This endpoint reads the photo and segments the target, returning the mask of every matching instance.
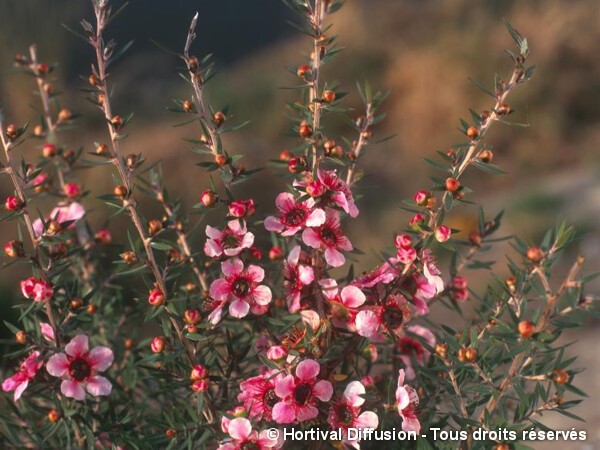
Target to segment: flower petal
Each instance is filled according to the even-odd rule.
[[[46,365],[46,368],[49,374],[55,377],[63,377],[67,372],[69,368],[69,362],[65,353],[59,353],[50,357]]]
[[[343,398],[348,402],[350,406],[354,407],[358,407],[364,404],[365,400],[362,396],[366,393],[366,389],[362,383],[358,381],[354,381],[349,383],[344,391]]]
[[[343,254],[337,250],[329,246],[325,251],[325,258],[328,264],[333,267],[338,267],[342,266],[345,262],[345,258]]]
[[[27,380],[25,380],[17,386],[14,393],[14,397],[13,397],[15,402],[18,401],[22,394],[24,392],[28,385],[29,381]]]
[[[246,316],[250,310],[250,306],[247,302],[243,300],[237,299],[229,305],[229,311],[230,315],[237,318],[241,318]]]
[[[297,413],[297,420],[300,422],[311,420],[318,416],[318,409],[314,406],[310,404],[308,404],[298,408]]]
[[[69,356],[76,357],[84,356],[87,352],[89,347],[88,337],[85,335],[76,335],[65,347],[65,351]]]
[[[315,360],[308,359],[301,362],[298,365],[295,372],[297,377],[302,381],[308,381],[316,378],[320,371],[320,366]]]
[[[247,268],[247,273],[250,277],[252,281],[257,283],[262,281],[264,279],[265,273],[263,268],[255,265],[249,265],[248,270]]]
[[[316,249],[320,248],[321,244],[321,242],[320,238],[318,234],[315,230],[311,228],[308,228],[303,231],[302,235],[302,239],[305,244],[311,247]]]
[[[313,393],[315,397],[324,402],[326,402],[330,400],[333,394],[333,388],[330,382],[325,380],[321,380],[314,385],[313,389]]]
[[[264,224],[265,228],[269,231],[278,232],[282,232],[285,228],[285,227],[279,219],[273,216],[270,216],[265,219]]]
[[[222,263],[221,268],[222,266],[222,271],[226,276],[231,277],[235,276],[242,272],[244,268],[243,262],[238,258],[234,258],[226,260]]]
[[[255,302],[260,305],[266,305],[270,303],[272,299],[272,292],[267,286],[263,285],[255,286],[252,296]]]
[[[341,297],[345,306],[352,308],[356,308],[364,304],[366,300],[366,296],[360,289],[355,286],[347,286],[342,289],[341,293]]]
[[[376,429],[379,424],[378,415],[371,411],[366,411],[360,414],[356,420],[355,425],[358,428],[369,428]]]
[[[224,279],[220,278],[212,282],[210,289],[210,296],[216,300],[221,301],[225,301],[228,297],[231,292],[231,285]]]
[[[94,396],[105,396],[110,395],[112,390],[112,386],[108,379],[104,377],[100,376],[94,376],[88,383],[86,387],[87,391]]]
[[[112,350],[110,348],[102,346],[97,346],[90,351],[88,357],[89,361],[92,366],[96,371],[101,372],[105,371],[112,363],[114,359],[114,355]]]
[[[295,383],[293,375],[288,375],[276,381],[275,388],[275,393],[279,398],[284,399],[288,396],[292,394],[295,386]]]
[[[235,418],[229,422],[228,429],[228,433],[233,439],[241,441],[245,441],[249,437],[252,432],[252,426],[249,420],[245,418]]]
[[[295,408],[291,405],[287,403],[283,402],[279,402],[274,406],[272,410],[272,414],[273,420],[278,423],[289,423],[293,422],[296,418],[296,413]]]
[[[326,220],[326,216],[325,212],[321,209],[317,208],[311,212],[306,221],[306,226],[311,227],[316,227],[320,226],[324,224]]]
[[[61,384],[61,392],[67,397],[73,398],[82,402],[85,398],[85,391],[81,383],[74,380],[64,380]]]

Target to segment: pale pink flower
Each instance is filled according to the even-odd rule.
[[[434,348],[436,340],[434,334],[427,328],[417,325],[413,325],[406,328],[407,333],[398,341],[398,349],[401,353],[399,357],[406,367],[406,378],[410,380],[415,378],[415,372],[413,366],[413,361],[421,366],[425,365],[428,361],[431,354],[430,350],[423,345],[423,341],[430,348]]]
[[[399,369],[399,373],[397,387],[395,395],[399,414],[403,421],[402,424],[402,429],[405,431],[413,431],[418,435],[420,432],[421,426],[416,414],[416,408],[419,403],[419,397],[415,390],[410,386],[404,384],[405,377],[405,373],[403,369]]]
[[[55,338],[54,330],[50,324],[43,322],[39,322],[40,329],[43,337],[47,340],[52,342]]]
[[[2,386],[3,391],[6,392],[14,391],[14,402],[18,401],[22,394],[43,364],[40,352],[34,350],[21,364],[19,370],[13,375],[3,381]]]
[[[268,370],[261,375],[250,378],[241,382],[240,387],[241,391],[236,400],[243,403],[245,408],[247,409],[251,418],[266,420],[272,420],[272,408],[280,401],[275,392],[276,383],[283,378],[283,374],[278,370]]]
[[[366,390],[363,384],[358,381],[353,381],[348,384],[340,400],[334,403],[331,408],[328,415],[328,422],[332,429],[342,429],[343,437],[342,442],[351,447],[360,449],[360,439],[354,439],[350,440],[348,437],[348,428],[368,429],[367,428],[375,429],[379,426],[378,416],[373,411],[365,411],[361,413],[361,407],[365,401],[364,397]]]
[[[319,411],[317,407],[317,400],[328,402],[331,398],[333,391],[331,383],[325,380],[316,380],[320,370],[320,366],[315,360],[308,359],[299,363],[295,371],[295,375],[289,375],[277,381],[275,391],[280,400],[274,407],[272,411],[273,420],[279,423],[291,423],[295,421],[301,422],[313,419],[318,416]]]
[[[325,212],[319,208],[314,208],[315,200],[311,198],[304,201],[298,202],[291,193],[282,192],[276,197],[276,203],[279,213],[277,217],[271,215],[265,219],[264,225],[267,230],[279,233],[283,236],[292,236],[305,227],[321,226],[326,220]]]
[[[44,280],[33,278],[35,277],[31,277],[21,282],[21,290],[24,296],[29,299],[32,299],[37,302],[44,302],[50,300],[54,294],[54,290],[52,284]]]
[[[112,390],[112,386],[108,379],[97,374],[108,369],[113,361],[114,355],[111,349],[103,346],[97,346],[90,350],[87,335],[77,335],[65,346],[65,353],[59,353],[52,356],[46,364],[46,369],[50,375],[63,379],[61,386],[61,392],[66,396],[80,401],[85,400],[85,391],[94,396],[108,396]]]
[[[282,442],[275,439],[270,438],[266,429],[259,433],[253,430],[251,422],[246,418],[233,418],[228,425],[228,432],[230,440],[220,445],[217,450],[245,450],[251,448],[254,450],[266,450],[280,447]]]
[[[384,284],[388,284],[395,280],[400,273],[387,262],[386,262],[371,271],[360,276],[353,281],[352,284],[362,289],[371,288],[381,283]]]
[[[337,282],[333,279],[323,279],[319,281],[324,296],[329,302],[332,312],[332,323],[338,327],[347,329],[351,331],[356,331],[355,318],[359,308],[366,302],[366,296],[358,287],[351,285],[344,287],[340,292],[337,286]]]
[[[245,271],[243,262],[237,258],[232,258],[221,263],[222,272],[226,277],[214,280],[210,287],[210,296],[219,303],[218,309],[222,309],[227,302],[229,302],[229,312],[233,317],[240,318],[245,317],[253,306],[257,306],[257,312],[265,312],[262,308],[270,303],[272,298],[271,290],[267,286],[259,284],[264,278],[264,271],[261,267],[254,265],[249,265]]]
[[[68,205],[56,207],[52,210],[47,220],[55,220],[59,223],[72,222],[68,227],[70,228],[85,215],[85,208],[79,202],[73,202]],[[44,225],[41,219],[37,219],[32,223],[36,238],[42,235],[44,231]]]
[[[345,263],[345,257],[341,251],[352,251],[353,247],[349,239],[344,235],[340,225],[339,212],[332,210],[328,210],[326,219],[324,223],[318,227],[308,228],[303,231],[302,238],[305,244],[316,249],[324,250],[325,259],[330,266],[335,267],[339,267]]]
[[[338,177],[335,170],[329,170],[318,169],[318,179],[321,184],[327,188],[326,197],[335,205],[342,209],[353,218],[358,216],[359,211],[355,204],[355,202],[350,188],[346,182]]]
[[[223,231],[211,226],[207,226],[205,231],[208,238],[204,246],[205,254],[210,257],[216,258],[224,255],[229,257],[239,255],[243,250],[252,246],[254,242],[254,235],[250,232],[248,232],[244,220],[236,219],[228,222]]]
[[[304,310],[300,311],[301,319],[304,324],[309,327],[312,331],[316,333],[319,328],[321,324],[321,320],[319,315],[316,311],[308,309],[309,310]]]
[[[286,358],[289,352],[288,351],[286,347],[279,345],[275,346],[271,346],[271,347],[267,349],[266,354],[267,358],[271,361],[278,362],[276,361],[281,361]]]
[[[283,271],[284,283],[284,288],[287,294],[286,299],[289,312],[294,313],[300,310],[300,300],[303,288],[311,284],[314,280],[314,273],[311,267],[299,263],[301,251],[300,246],[295,246],[290,252],[287,259],[284,263]]]
[[[388,297],[383,306],[376,306],[362,310],[356,315],[355,322],[356,329],[358,334],[377,342],[382,341],[386,335],[397,336],[401,334],[405,320],[410,311],[408,307],[406,299],[400,294],[396,294]]]

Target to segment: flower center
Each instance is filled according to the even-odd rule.
[[[395,329],[402,325],[403,321],[403,314],[401,310],[395,307],[391,307],[387,306],[383,314],[383,320],[386,325],[391,329]]]
[[[264,394],[263,399],[263,401],[266,406],[270,409],[271,409],[277,404],[279,400],[276,394],[275,393],[274,389],[270,389]]]
[[[303,406],[307,404],[311,396],[312,391],[310,386],[306,384],[301,384],[295,388],[293,396],[295,401],[298,405]]]
[[[403,337],[399,344],[400,351],[405,354],[410,355],[421,356],[423,352],[423,347],[420,342],[416,341],[416,340],[409,337]]]
[[[307,216],[307,211],[299,206],[293,208],[293,209],[286,213],[285,218],[286,223],[291,226],[299,226],[304,223]]]
[[[338,420],[345,426],[348,426],[352,424],[354,420],[354,415],[350,409],[346,405],[342,405],[338,408],[337,413]]]
[[[230,232],[225,231],[223,236],[222,239],[222,246],[226,249],[230,249],[238,247],[238,239],[236,235]]]
[[[71,377],[77,381],[83,381],[89,377],[91,373],[91,367],[89,363],[84,359],[78,358],[71,362],[69,369],[69,373]]]
[[[321,239],[326,245],[330,246],[334,246],[337,242],[337,236],[335,230],[332,228],[327,226],[323,226],[320,231],[320,237]]]
[[[260,450],[260,446],[257,443],[253,442],[246,442],[241,446],[241,450]]]
[[[248,280],[241,278],[236,280],[233,284],[233,291],[236,296],[240,298],[245,297],[249,294],[250,288],[250,284]]]

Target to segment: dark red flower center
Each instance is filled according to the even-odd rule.
[[[391,329],[395,329],[401,326],[403,322],[403,312],[398,308],[389,306],[385,308],[383,315],[383,320],[386,325]]]
[[[249,294],[251,286],[250,281],[244,278],[239,278],[234,281],[232,288],[233,292],[237,297],[241,298],[245,297]]]
[[[69,369],[69,373],[71,377],[77,381],[83,381],[89,377],[91,373],[91,367],[89,363],[84,359],[79,358],[74,360],[70,363]]]
[[[253,442],[246,442],[241,446],[241,450],[260,450],[260,446],[257,443]]]
[[[348,406],[344,405],[340,405],[337,410],[337,416],[340,423],[346,426],[350,426],[353,423],[354,419],[354,415],[350,408]]]
[[[303,406],[307,404],[311,396],[312,392],[311,387],[307,384],[301,384],[296,387],[294,391],[293,396],[295,401],[298,405]]]
[[[328,246],[335,246],[337,242],[337,235],[336,230],[328,226],[323,226],[320,231],[320,237],[323,242]]]
[[[228,249],[237,248],[239,245],[239,241],[237,235],[227,230],[223,232],[222,240],[222,244],[223,248]]]
[[[305,221],[307,217],[307,211],[300,206],[296,206],[285,214],[285,221],[287,225],[292,226],[298,226],[302,225]]]
[[[263,401],[266,406],[270,409],[272,409],[279,401],[279,400],[274,390],[275,389],[270,389],[265,392],[265,393],[263,397]]]
[[[402,353],[409,355],[421,356],[423,353],[423,348],[422,344],[418,341],[409,337],[405,337],[401,339],[399,344],[399,348]]]

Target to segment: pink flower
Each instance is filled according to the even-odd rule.
[[[255,207],[254,200],[250,199],[251,200],[236,200],[230,203],[228,207],[229,216],[237,218],[241,218],[253,215],[255,212]]]
[[[419,434],[421,426],[416,414],[416,408],[419,403],[419,398],[415,390],[410,386],[404,384],[405,374],[404,370],[400,368],[397,387],[395,395],[399,414],[403,421],[402,424],[402,429],[405,431],[413,431]]]
[[[413,263],[416,259],[417,257],[417,253],[415,249],[413,248],[406,248],[402,247],[398,249],[397,254],[398,261],[402,263],[402,264],[409,265]]]
[[[318,179],[321,184],[327,188],[327,197],[333,204],[341,208],[353,218],[358,216],[359,211],[355,204],[355,202],[350,188],[347,183],[338,177],[335,170],[326,171],[328,170],[318,169]]]
[[[59,353],[52,356],[46,364],[46,369],[50,375],[63,379],[61,386],[61,391],[65,396],[81,401],[85,399],[85,391],[94,396],[108,396],[112,390],[112,384],[104,377],[97,374],[105,371],[112,364],[114,357],[112,350],[103,346],[98,346],[89,351],[88,337],[84,335],[77,335],[65,346],[65,353]]]
[[[76,222],[82,218],[85,214],[85,209],[79,202],[73,202],[66,206],[60,206],[53,209],[48,218],[49,219],[55,220],[60,223],[69,222]],[[36,236],[41,236],[44,231],[44,225],[41,219],[36,219],[33,223],[34,232]]]
[[[452,233],[450,228],[446,226],[443,225],[441,226],[435,230],[434,234],[437,241],[441,243],[448,241],[450,238]]]
[[[250,378],[241,382],[240,387],[241,391],[236,400],[243,403],[245,407],[249,412],[250,417],[265,420],[272,420],[272,408],[280,401],[275,392],[276,383],[284,377],[279,370],[270,370],[261,375]]]
[[[314,273],[312,268],[306,265],[299,264],[301,251],[300,246],[295,246],[290,252],[287,259],[284,263],[283,271],[284,281],[284,288],[287,294],[286,299],[288,307],[290,313],[294,313],[300,310],[300,300],[303,288],[311,284],[314,280]]]
[[[355,318],[359,307],[363,305],[366,300],[366,296],[360,289],[355,286],[350,285],[345,287],[338,294],[337,282],[333,279],[324,279],[319,281],[324,296],[328,300],[332,310],[332,323],[336,326],[342,328],[346,328],[351,331],[356,331]]]
[[[423,263],[423,273],[433,293],[434,294],[430,297],[423,295],[427,298],[430,298],[442,292],[444,289],[444,283],[441,277],[441,272],[437,267],[435,258],[430,249],[424,249],[421,255],[421,259]]]
[[[415,362],[423,367],[428,361],[431,353],[422,343],[422,341],[426,343],[428,347],[434,347],[436,340],[434,335],[428,328],[417,325],[407,327],[407,332],[412,335],[421,339],[415,339],[407,334],[400,339],[398,343],[398,348],[401,353],[400,358],[406,367],[406,378],[410,380],[415,378],[415,372],[412,364]]]
[[[24,296],[29,299],[32,299],[37,302],[42,302],[50,300],[52,297],[54,292],[52,284],[44,280],[33,278],[35,277],[31,277],[21,282],[21,290]]]
[[[300,311],[301,321],[307,326],[315,333],[319,330],[321,324],[321,320],[319,315],[316,311],[308,309],[306,310]]]
[[[270,216],[265,219],[264,225],[267,230],[279,233],[283,236],[292,236],[305,227],[312,227],[322,225],[326,219],[325,213],[322,209],[314,208],[315,200],[311,198],[305,201],[297,203],[293,195],[289,193],[283,192],[278,195],[276,199],[276,205],[279,211],[278,217]]]
[[[14,391],[14,402],[18,401],[22,394],[25,390],[30,382],[34,377],[43,364],[40,352],[34,350],[21,364],[19,370],[12,376],[4,380],[2,384],[2,388],[4,392]]]
[[[248,232],[244,220],[236,219],[228,222],[227,226],[221,231],[211,226],[206,226],[206,235],[210,238],[205,242],[204,250],[207,256],[215,258],[219,257],[223,255],[230,257],[239,255],[245,248],[250,248],[254,242],[254,235],[250,232]]]
[[[275,391],[276,395],[281,399],[274,407],[272,411],[273,420],[279,423],[291,423],[295,421],[301,422],[313,419],[318,416],[319,411],[316,406],[318,400],[325,402],[329,401],[333,393],[331,382],[324,380],[317,381],[317,377],[320,371],[320,366],[316,361],[308,359],[299,363],[296,368],[295,375],[289,375],[277,381]]]
[[[400,234],[402,235],[397,235],[395,239],[395,244],[396,248],[400,249],[403,248],[411,248],[412,244],[412,238],[407,234]]]
[[[420,206],[425,206],[430,198],[431,198],[431,193],[425,190],[421,190],[416,193],[415,194],[413,198],[415,203],[416,204]]]
[[[260,266],[250,265],[245,271],[243,262],[239,258],[234,258],[223,262],[221,265],[223,273],[226,277],[214,280],[210,287],[210,296],[219,303],[218,309],[222,309],[227,301],[229,304],[229,312],[233,317],[240,318],[245,317],[250,310],[251,306],[266,306],[271,302],[272,294],[270,290],[267,286],[258,284],[264,279],[264,271]]]
[[[341,428],[343,435],[343,443],[355,448],[360,448],[360,439],[348,439],[348,428],[355,428],[364,429],[368,428],[375,429],[379,424],[378,417],[373,411],[367,411],[360,413],[361,407],[365,401],[363,397],[366,392],[364,385],[358,381],[354,381],[349,383],[344,391],[342,398],[331,407],[328,417],[328,422],[333,429]]]
[[[286,347],[279,345],[275,346],[273,346],[268,349],[266,353],[267,358],[271,361],[278,362],[276,361],[281,361],[285,358],[286,358],[289,352],[288,351]]]
[[[47,340],[53,342],[55,338],[54,330],[50,324],[43,322],[39,322],[40,329],[43,337]]]
[[[325,222],[318,227],[308,228],[303,232],[302,237],[305,244],[316,249],[324,250],[326,262],[333,267],[339,267],[345,263],[345,258],[340,250],[347,251],[353,250],[352,245],[348,238],[344,235],[340,225],[339,213],[333,210],[329,210]]]
[[[384,284],[388,284],[395,280],[400,273],[392,267],[387,261],[373,270],[360,276],[351,283],[361,289],[372,288],[380,283]]]
[[[403,325],[410,310],[407,306],[407,300],[400,294],[396,294],[388,297],[384,305],[361,310],[356,316],[355,320],[355,324],[358,334],[375,341],[382,341],[385,334],[396,336],[400,335]]]
[[[254,450],[265,450],[274,448],[278,448],[282,445],[278,440],[270,438],[266,429],[259,433],[253,430],[251,422],[246,418],[235,418],[228,423],[228,433],[231,439],[219,446],[217,450],[244,450],[252,448]]]

